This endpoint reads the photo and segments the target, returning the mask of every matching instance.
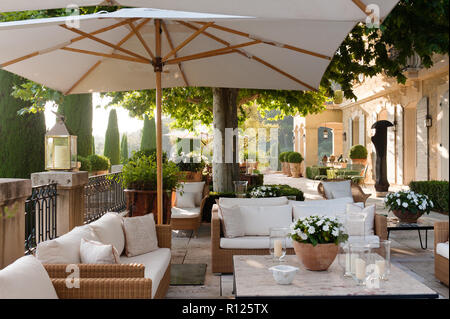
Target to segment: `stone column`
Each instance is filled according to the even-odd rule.
[[[31,181],[28,179],[12,179],[0,178],[0,270],[24,255],[25,248],[25,201],[31,194]]]
[[[68,232],[77,226],[80,226],[84,224],[85,207],[85,186],[88,182],[88,172],[83,171],[77,172],[54,171],[44,172],[34,173],[31,175],[32,187],[52,183],[57,183],[57,236],[60,236]]]

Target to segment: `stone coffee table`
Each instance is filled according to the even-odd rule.
[[[364,286],[357,286],[353,278],[343,277],[343,271],[336,259],[327,271],[318,272],[306,270],[295,255],[286,255],[284,264],[294,266],[299,268],[292,285],[280,285],[276,283],[269,268],[280,263],[273,262],[270,256],[245,256],[239,255],[233,257],[234,265],[234,289],[236,298],[253,298],[257,297],[266,298],[361,298],[438,298],[438,294],[396,266],[392,265],[389,280],[381,282],[380,289],[369,289]]]

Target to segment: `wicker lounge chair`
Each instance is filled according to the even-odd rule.
[[[436,222],[434,225],[434,237],[435,259],[435,274],[436,278],[447,286],[449,286],[449,259],[436,253],[436,248],[437,244],[442,243],[448,242],[449,238],[449,221],[444,221],[442,222]]]
[[[365,194],[361,187],[355,183],[351,183],[351,189],[353,198],[355,202],[361,202],[365,203],[367,199],[372,195],[370,194]],[[322,182],[318,184],[318,188],[317,189],[320,195],[325,199],[330,199],[328,198],[327,198],[324,190]]]

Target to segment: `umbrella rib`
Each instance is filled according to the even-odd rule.
[[[26,55],[6,62],[2,64],[0,64],[0,67],[3,68],[16,63],[29,59],[33,57],[52,52],[57,50],[68,45],[79,41],[85,39],[84,35],[70,40],[59,45],[53,46],[53,47],[31,53]],[[105,32],[122,26],[126,24],[130,21],[135,20],[133,19],[127,19],[126,21],[122,21],[113,25],[99,29],[89,34],[93,35]]]
[[[123,48],[101,39],[83,31],[79,30],[80,29],[71,28],[65,25],[61,25],[59,26],[75,33],[85,36],[85,37],[94,41],[110,47],[119,51],[121,51],[129,55],[134,56],[138,58],[146,60],[151,64],[151,60],[133,52]]]
[[[62,50],[69,51],[84,54],[97,56],[116,59],[134,62],[149,64],[148,60],[131,57],[114,53],[108,54],[109,53],[104,53],[92,51],[79,49],[75,48],[65,47],[60,49]]]
[[[236,53],[235,49],[258,44],[262,42],[258,40],[254,40],[256,41],[252,41],[236,45],[230,46],[228,46],[224,48],[214,50],[206,51],[191,55],[181,57],[172,59],[165,62],[167,64],[173,64],[178,63],[184,61],[194,60],[209,57],[226,54],[231,53]]]
[[[174,46],[168,30],[166,25],[164,21],[162,19],[161,24],[161,25],[167,40],[171,50],[174,50]],[[184,81],[186,86],[189,86],[184,70],[182,68],[181,63],[177,63],[179,69]],[[177,56],[176,52],[174,55],[175,59]]]
[[[286,72],[259,58],[255,56],[251,56],[250,58],[264,65],[296,82],[314,91],[318,91],[315,88],[289,74]],[[204,33],[204,34],[212,39],[229,47],[231,46],[230,43],[218,37],[208,33]],[[186,26],[187,27],[193,29],[198,29],[197,27],[191,24],[187,23],[183,21],[176,21],[179,23]],[[248,54],[245,53],[238,49],[235,49],[231,51],[233,51],[240,54],[245,57],[249,58]]]
[[[179,45],[165,56],[162,60],[164,62],[168,60],[172,55],[176,53],[185,46],[193,40],[199,35],[205,31],[206,29],[214,24],[214,22],[208,22],[210,23],[206,23],[200,28],[195,32],[192,34]]]
[[[73,85],[69,90],[64,93],[64,95],[69,95],[84,79],[91,73],[100,65],[102,61],[101,60],[96,63],[76,82]]]
[[[136,28],[133,23],[134,22],[129,22],[129,26],[130,26],[133,32],[137,37],[147,52],[153,61],[155,58],[155,57],[151,50],[148,46],[147,44],[140,33]]]
[[[259,39],[255,36],[233,29],[221,26],[220,26],[216,24],[211,26],[211,27],[219,30],[237,35],[248,38],[254,40],[259,40],[263,43],[273,46],[278,47],[280,47],[312,56],[327,60],[331,60],[332,58],[328,56],[315,52],[296,47],[294,46],[281,43],[277,43],[272,41],[267,40]],[[196,23],[203,25],[205,25],[205,22],[197,21]]]
[[[360,0],[352,0],[353,3],[362,11],[367,15],[369,16],[371,13],[367,11],[367,6]]]

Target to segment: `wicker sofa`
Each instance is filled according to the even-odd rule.
[[[441,222],[436,222],[434,225],[434,238],[435,260],[435,274],[436,278],[447,286],[449,286],[449,249],[448,243],[449,239],[449,221],[443,221]]]
[[[123,285],[125,291],[129,290],[128,295],[132,299],[134,283],[145,279],[145,289],[148,289],[148,293],[138,292],[140,288],[136,291],[137,295],[156,299],[160,299],[166,296],[170,284],[171,232],[171,225],[156,225],[156,230],[159,249],[141,255],[130,257],[123,255],[120,256],[120,264],[82,264],[73,260],[67,260],[67,263],[60,259],[54,260],[45,255],[46,246],[39,244],[36,251],[37,258],[40,259],[52,279],[61,291],[62,296],[69,295],[73,292],[61,290],[61,280],[65,280],[68,274],[66,268],[68,264],[76,264],[80,270],[80,278],[86,283],[91,284],[92,281],[108,279],[107,282],[112,285]],[[68,245],[68,250],[73,249],[73,238],[77,239],[81,235],[75,235],[78,233],[83,234],[82,229],[90,226],[85,225],[76,228],[70,232],[55,240],[59,240],[58,249],[64,248],[64,245]],[[64,239],[72,232],[76,232],[70,241]],[[106,294],[105,299],[111,296]]]
[[[219,205],[215,204],[212,209],[211,230],[211,247],[212,269],[213,273],[233,273],[233,255],[269,255],[268,243],[269,243],[268,237],[261,236],[261,240],[265,240],[268,247],[262,248],[260,244],[258,248],[244,247],[237,245],[234,247],[230,247],[230,245],[225,245],[225,241],[229,240],[225,238],[224,233],[223,224],[219,215]],[[379,214],[375,214],[374,221],[374,234],[380,239],[387,239],[387,217]],[[333,206],[333,200],[323,201],[312,201],[300,202],[304,206],[320,204]],[[294,249],[288,246],[286,250],[286,254],[294,254]],[[273,206],[267,202],[261,205],[268,206]],[[245,239],[246,236],[237,239]],[[238,201],[241,199],[232,199]],[[294,205],[295,201],[290,203]]]

